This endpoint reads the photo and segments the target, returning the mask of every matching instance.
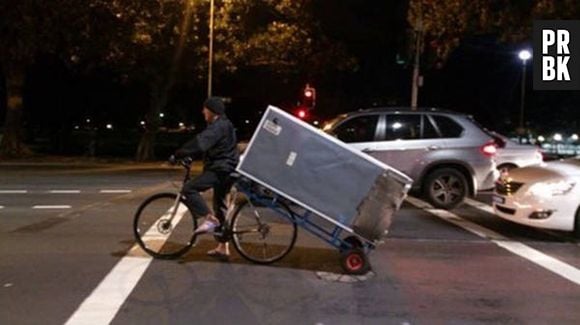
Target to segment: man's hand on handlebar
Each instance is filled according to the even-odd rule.
[[[181,165],[185,167],[189,167],[192,164],[193,160],[192,158],[187,156],[178,158],[176,155],[171,155],[168,159],[168,163],[169,163],[172,165]]]

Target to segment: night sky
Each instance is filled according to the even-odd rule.
[[[317,106],[312,118],[323,120],[339,113],[375,106],[408,106],[410,102],[412,59],[408,53],[409,27],[406,21],[407,1],[359,0],[326,0],[315,2],[315,12],[321,27],[330,38],[344,43],[350,54],[358,60],[358,68],[351,72],[313,73],[311,78],[272,79],[269,75],[249,70],[234,77],[218,78],[214,86],[215,94],[232,98],[228,113],[236,124],[250,133],[265,105],[272,104],[291,110],[298,100],[304,83],[309,82],[317,88]],[[148,108],[147,86],[142,84],[123,82],[114,77],[114,71],[98,70],[88,74],[76,74],[50,55],[39,54],[35,63],[28,71],[24,99],[28,141],[42,134],[49,138],[55,134],[69,135],[75,126],[83,127],[89,117],[95,125],[115,124],[116,129],[137,130]],[[530,47],[530,43],[516,44],[501,44],[492,34],[465,39],[442,67],[423,66],[424,86],[420,91],[419,106],[438,107],[469,113],[487,127],[508,134],[514,132],[519,112],[522,65],[516,54],[520,48]],[[528,64],[526,104],[526,120],[530,128],[538,132],[578,132],[580,128],[580,92],[532,91],[532,66]],[[173,90],[166,112],[168,127],[182,121],[204,127],[200,110],[206,89],[178,83]],[[5,99],[0,107],[0,119],[4,119]],[[0,87],[0,96],[4,97],[4,87]]]

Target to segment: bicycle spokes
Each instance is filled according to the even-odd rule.
[[[135,221],[135,233],[139,243],[144,250],[155,257],[168,258],[175,257],[184,253],[193,243],[195,237],[193,232],[196,227],[196,222],[185,205],[181,202],[176,200],[176,195],[168,194],[164,194],[153,198],[144,203],[140,209]]]

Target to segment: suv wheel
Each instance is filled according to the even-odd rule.
[[[423,184],[424,194],[426,198],[434,207],[444,209],[451,209],[462,203],[468,192],[468,184],[464,175],[456,169],[450,168],[441,168],[430,173]]]
[[[574,227],[573,233],[576,238],[580,239],[580,206],[579,206],[576,212],[575,218]]]

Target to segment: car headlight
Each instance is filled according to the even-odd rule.
[[[557,182],[545,182],[537,183],[531,186],[529,190],[530,193],[536,196],[540,196],[547,197],[553,196],[564,195],[568,193],[573,189],[576,184],[574,182],[566,181],[561,181]]]

